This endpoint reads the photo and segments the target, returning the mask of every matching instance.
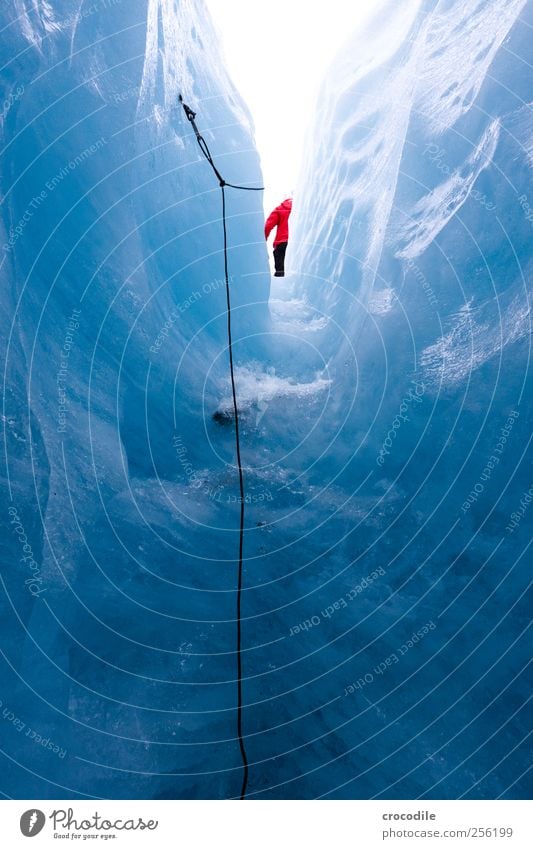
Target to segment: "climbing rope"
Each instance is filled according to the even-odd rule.
[[[225,286],[227,306],[227,324],[228,346],[234,415],[235,421],[236,453],[239,479],[240,497],[240,519],[238,575],[236,607],[237,637],[237,733],[243,768],[243,777],[240,797],[242,801],[246,796],[249,767],[243,736],[242,707],[242,618],[241,611],[243,576],[243,552],[245,515],[244,508],[244,477],[241,458],[238,407],[235,380],[232,341],[231,314],[231,304],[229,280],[225,186],[240,190],[263,191],[263,188],[241,186],[226,182],[216,167],[207,143],[199,131],[195,121],[196,113],[186,105],[180,95],[179,100],[194,131],[199,146],[204,156],[211,166],[221,188],[223,233]]]

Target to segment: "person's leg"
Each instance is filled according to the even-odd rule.
[[[273,255],[274,257],[275,272],[275,276],[283,276],[284,272],[283,254],[282,249],[282,245],[278,245],[274,247]]]
[[[287,241],[278,245],[274,249],[275,276],[284,276],[284,263],[287,246]]]

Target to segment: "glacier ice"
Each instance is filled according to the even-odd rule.
[[[323,84],[295,202],[290,275],[271,287],[260,194],[228,191],[229,258],[246,488],[244,620],[244,719],[252,798],[526,798],[527,556],[530,480],[528,415],[533,134],[529,56],[532,9],[524,0],[412,0],[390,5],[342,50]],[[239,794],[241,766],[235,735],[235,598],[239,505],[233,429],[212,417],[229,406],[220,191],[177,102],[180,92],[191,107],[227,181],[258,187],[262,181],[250,114],[224,69],[208,14],[201,0],[101,0],[73,5],[66,0],[19,0],[2,8],[1,233],[5,551],[2,570],[3,792],[15,798],[228,798]]]

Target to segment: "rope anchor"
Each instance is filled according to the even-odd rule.
[[[264,187],[253,187],[238,185],[226,182],[218,170],[215,164],[208,146],[200,132],[195,121],[196,117],[196,113],[185,103],[180,93],[179,100],[183,107],[185,114],[193,129],[199,146],[204,156],[211,166],[222,190],[226,186],[239,190],[250,191],[264,191]]]

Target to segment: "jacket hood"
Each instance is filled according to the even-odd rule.
[[[292,207],[292,198],[288,198],[284,200],[280,206],[285,208],[287,209],[291,209]]]

